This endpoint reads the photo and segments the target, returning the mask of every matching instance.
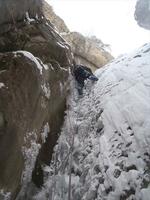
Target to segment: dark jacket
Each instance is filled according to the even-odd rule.
[[[75,65],[73,70],[73,74],[75,78],[78,83],[84,86],[84,81],[87,79],[94,80],[92,81],[96,81],[99,79],[93,74],[91,69],[85,66],[81,65]]]

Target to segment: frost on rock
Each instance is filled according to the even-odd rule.
[[[35,21],[35,19],[29,17],[29,13],[27,11],[26,13],[26,18],[28,23],[30,24],[30,23]]]
[[[47,99],[49,99],[51,94],[50,88],[48,83],[46,84],[45,82],[42,86],[41,84],[41,87],[44,93],[45,97],[47,97]]]
[[[63,40],[65,39],[61,36],[62,35],[58,33],[57,29],[54,25],[52,26],[51,27],[51,23],[46,22],[46,24],[51,30],[52,34],[56,35],[57,37],[61,39],[61,41],[57,42],[57,45],[61,47],[62,48],[70,50],[69,49],[69,45],[66,40]]]
[[[5,191],[1,189],[0,192],[0,200],[10,200],[11,198],[11,193],[9,192],[3,192]]]
[[[46,71],[47,70],[49,69],[49,66],[46,64],[43,65]],[[49,63],[49,65],[50,65],[50,64]]]
[[[48,138],[48,133],[50,132],[50,128],[48,122],[44,125],[43,132],[42,130],[41,135],[42,143],[45,143],[46,141],[47,136]]]
[[[73,82],[71,98],[68,101],[69,104],[65,121],[58,143],[55,147],[52,161],[49,170],[49,174],[43,188],[34,198],[37,200],[48,199],[57,200],[67,200],[70,193],[72,200],[129,200],[133,199],[138,200],[148,200],[150,193],[150,102],[150,44],[145,44],[142,48],[129,55],[122,56],[112,62],[103,68],[98,70],[96,74],[99,78],[98,83],[91,85],[88,81],[86,84],[86,89],[82,98],[78,98],[76,89],[75,91]]]
[[[27,189],[27,188],[31,181],[32,176],[32,172],[34,168],[37,156],[39,152],[41,145],[36,142],[37,138],[36,133],[34,132],[31,132],[27,133],[25,138],[24,139],[24,143],[25,143],[23,147],[22,146],[22,151],[24,158],[25,162],[24,166],[25,164],[24,170],[22,174],[22,183],[21,191],[20,191],[18,196],[18,200],[23,198]]]
[[[61,96],[63,96],[64,87],[65,87],[61,81],[59,83]]]

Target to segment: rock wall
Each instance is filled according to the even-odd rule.
[[[150,28],[150,1],[148,0],[138,0],[136,4],[135,11],[135,20],[137,21],[138,25],[144,28],[149,30]]]
[[[53,24],[44,17],[41,9],[42,1],[38,0],[26,0],[22,1],[10,0],[0,1],[0,199],[12,199],[22,200],[27,199],[27,195],[33,184],[35,188],[43,186],[43,168],[50,163],[54,146],[55,146],[64,118],[64,112],[66,109],[66,99],[68,95],[69,86],[68,81],[69,73],[69,69],[73,62],[73,58],[70,46],[57,31]],[[72,46],[74,51],[75,59],[80,58],[78,62],[86,63],[95,67],[94,56],[91,52],[91,61],[85,57],[90,57],[87,51],[84,55],[80,49],[76,49]],[[68,33],[68,38],[70,38],[70,34],[64,24],[58,31]],[[82,36],[77,34],[79,38],[77,46],[82,40]],[[99,51],[101,56],[105,52]],[[100,61],[96,61],[98,66]],[[87,47],[83,45],[86,51]],[[55,18],[51,21],[55,22]],[[61,19],[59,25],[61,24]]]
[[[58,16],[55,14],[51,6],[44,2],[44,13],[47,18],[54,24],[56,28],[62,36],[68,43],[71,47],[72,51],[74,55],[75,62],[78,64],[82,64],[87,66],[91,68],[94,71],[99,68],[103,66],[111,60],[113,59],[113,56],[104,48],[102,48],[105,46],[102,42],[100,43],[104,46],[99,46],[96,42],[89,38],[84,36],[81,34],[77,32],[70,32],[63,20]]]
[[[45,1],[44,0],[43,7],[43,12],[46,18],[50,20],[51,23],[55,25],[55,26],[59,32],[60,33],[64,32],[66,33],[70,32],[68,28],[63,20],[64,19],[62,19],[57,15],[56,14],[53,10],[53,8]]]
[[[63,36],[66,40],[71,46],[73,51],[76,63],[79,64],[87,65],[89,67],[94,71],[99,68],[103,66],[111,60],[113,59],[113,58],[110,53],[109,53],[95,43],[92,39],[88,38],[77,32],[71,32],[67,34],[63,34]]]
[[[0,0],[0,24],[9,23],[16,23],[18,21],[25,19],[27,12],[30,18],[35,18],[42,15],[42,0],[7,0]]]
[[[0,22],[1,26],[0,39],[0,199],[4,199],[10,195],[10,199],[15,199],[19,192],[19,196],[18,199],[26,199],[25,195],[29,184],[33,181],[37,186],[41,186],[43,179],[42,165],[50,162],[53,149],[57,139],[63,120],[66,107],[66,99],[68,92],[68,84],[69,68],[72,63],[72,57],[69,45],[64,40],[55,30],[49,21],[44,18],[42,19],[29,19],[21,21],[22,17],[16,18],[15,24],[10,20],[3,20],[0,13]],[[16,2],[20,4],[23,1],[15,1],[8,2],[10,1],[0,1],[0,11],[6,11],[6,7],[5,3],[9,3],[9,5],[15,5]],[[34,4],[28,4],[28,1],[24,1],[29,7],[34,6],[31,8],[36,10],[37,6],[41,6],[41,1],[31,2]],[[18,10],[22,14],[18,16],[24,16],[24,4],[23,5],[23,10]]]

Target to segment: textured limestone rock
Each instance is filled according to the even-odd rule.
[[[0,89],[0,199],[3,199],[11,192],[11,199],[19,198],[17,200],[25,200],[31,183],[40,187],[43,183],[43,166],[50,163],[53,150],[64,119],[64,112],[66,108],[66,99],[68,92],[68,82],[69,68],[73,62],[71,50],[69,46],[60,34],[56,30],[53,24],[44,18],[40,18],[41,12],[41,0],[25,1],[10,0],[0,1]],[[93,53],[93,50],[89,51],[88,48],[95,48],[89,44],[84,46],[84,40],[81,49],[86,51],[85,55],[80,48],[74,52],[75,58],[83,59],[83,65],[86,61],[88,65],[95,66],[94,60],[98,57],[91,53],[91,58],[87,59],[89,56],[88,51]],[[68,32],[68,30],[64,25],[59,29],[58,27],[59,32]],[[80,40],[77,39],[79,45],[82,40],[82,35]],[[60,27],[61,19],[57,26]],[[95,55],[99,53],[95,50]],[[75,49],[73,45],[71,49]],[[29,16],[25,14],[28,12]],[[99,61],[104,64],[105,62]],[[103,53],[98,55],[103,55]]]
[[[42,164],[46,164],[50,163],[52,151],[57,139],[63,121],[66,104],[66,98],[68,90],[68,82],[69,68],[72,62],[72,57],[69,45],[64,40],[56,31],[53,25],[44,18],[40,18],[42,14],[42,0],[11,1],[7,0],[5,1],[0,1],[0,62],[0,200],[7,196],[6,192],[10,192],[13,200],[21,190],[19,198],[25,199],[25,195],[29,182],[33,181],[38,186],[42,184],[43,180]]]
[[[44,2],[43,11],[44,14],[51,22],[56,28],[62,36],[68,43],[71,47],[74,54],[74,57],[77,64],[81,64],[85,65],[89,67],[94,71],[98,68],[102,67],[104,65],[109,62],[113,58],[110,53],[106,51],[103,47],[104,47],[104,43],[103,45],[102,41],[100,46],[97,41],[84,36],[77,32],[70,32],[68,28],[64,22],[60,17],[55,14],[51,6],[46,2]]]
[[[14,23],[15,25],[16,21],[18,21],[23,20],[26,16],[27,11],[30,18],[34,18],[38,16],[40,17],[42,14],[42,0],[7,0],[0,0],[0,24],[9,23]]]
[[[3,114],[5,121],[5,126],[3,129],[3,133],[1,133],[0,148],[0,172],[0,188],[2,188],[12,192],[15,194],[19,188],[22,171],[24,167],[24,161],[22,153],[22,147],[24,144],[24,139],[27,133],[36,129],[37,135],[39,139],[40,128],[42,127],[42,124],[47,117],[47,113],[41,107],[42,98],[44,98],[42,94],[42,90],[40,86],[42,80],[38,71],[35,64],[21,54],[6,53],[4,54],[0,54],[0,63],[1,67],[0,76],[0,81],[4,83],[4,87],[0,89],[0,109]],[[41,116],[40,120],[36,113],[37,113]]]
[[[66,98],[68,91],[68,70],[72,60],[71,52],[69,47],[60,35],[56,32],[48,21],[44,19],[40,21],[38,20],[31,22],[22,22],[16,23],[16,26],[9,24],[9,29],[1,34],[0,35],[0,119],[0,199],[4,199],[2,197],[1,191],[7,192],[11,192],[11,198],[13,199],[24,185],[26,186],[21,191],[22,199],[25,199],[24,194],[29,182],[33,181],[38,186],[42,184],[43,179],[42,164],[48,164],[51,159],[51,155],[58,136],[63,121],[66,104]],[[43,139],[44,129],[46,129],[47,138]],[[34,172],[32,172],[35,164]]]
[[[97,45],[93,40],[87,37],[85,37],[79,33],[77,32],[70,32],[72,33],[64,34],[63,36],[70,45],[74,54],[76,62],[76,63],[80,64],[84,64],[88,66],[94,70],[101,67],[107,63],[113,58],[110,53],[109,53],[102,48]]]
[[[53,8],[45,1],[44,0],[43,7],[43,12],[46,18],[50,20],[51,23],[55,25],[55,26],[59,32],[60,33],[65,32],[65,33],[69,32],[69,30],[64,21],[57,15],[55,13],[53,10]]]
[[[36,56],[40,58],[45,62],[48,62],[53,59],[55,60],[59,60],[63,66],[68,66],[69,64],[68,59],[70,54],[69,53],[69,46],[59,34],[55,32],[55,30],[49,21],[47,21],[44,19],[40,21],[33,21],[32,23],[28,23],[24,22],[16,24],[15,28],[14,26],[10,24],[9,26],[9,30],[8,30],[4,33],[0,35],[0,52],[13,51],[19,50],[21,49],[26,50],[32,53]]]
[[[135,18],[139,26],[143,27],[144,28],[149,30],[150,28],[150,1],[148,0],[138,0],[135,8]]]

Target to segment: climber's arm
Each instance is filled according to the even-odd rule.
[[[95,75],[91,75],[87,78],[94,81],[98,81],[98,79]]]

